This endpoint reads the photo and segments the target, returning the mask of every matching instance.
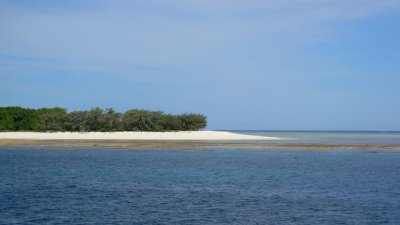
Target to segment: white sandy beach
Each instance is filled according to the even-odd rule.
[[[252,135],[246,135],[223,131],[182,131],[178,132],[0,132],[0,139],[9,139],[32,140],[137,140],[172,141],[192,141],[202,140],[206,141],[211,140],[275,140],[280,139],[275,137],[258,136]]]

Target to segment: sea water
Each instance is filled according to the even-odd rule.
[[[281,139],[275,140],[262,141],[262,142],[273,143],[289,143],[312,144],[341,144],[362,145],[366,144],[379,145],[400,145],[400,132],[396,131],[233,131],[237,133],[253,135],[277,137]]]
[[[0,224],[214,224],[400,224],[400,155],[394,151],[376,151],[340,150],[328,151],[241,149],[218,148],[133,150],[129,149],[56,149],[38,148],[0,148]]]

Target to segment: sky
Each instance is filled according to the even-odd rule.
[[[400,130],[400,1],[396,0],[227,0],[86,0],[59,1],[55,0],[0,0],[0,106],[18,106],[36,108],[60,106],[71,110],[82,110],[94,107],[113,108],[120,112],[135,108],[164,111],[168,113],[196,112],[205,114],[208,119],[208,129],[231,130]]]

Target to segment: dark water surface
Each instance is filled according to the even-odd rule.
[[[219,148],[190,151],[164,150],[123,150],[75,149],[71,150],[31,149],[0,149],[0,224],[319,224],[400,224],[400,155],[395,152],[365,151],[308,151],[292,150],[288,151],[223,149]]]

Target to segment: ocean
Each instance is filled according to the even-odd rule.
[[[0,224],[220,224],[396,224],[400,224],[400,152],[396,150],[337,150],[316,151],[296,149],[225,148],[169,149],[149,149],[143,150],[99,148],[43,148],[37,147],[4,147],[0,149]],[[394,144],[399,143],[399,133],[391,132],[387,133],[295,132],[255,132],[260,135],[286,137],[279,142],[320,143],[355,143]]]
[[[281,140],[269,141],[265,141],[268,143],[289,143],[312,144],[342,144],[361,145],[365,144],[382,145],[400,145],[400,131],[233,131],[237,133],[253,135],[268,136],[279,137]]]

